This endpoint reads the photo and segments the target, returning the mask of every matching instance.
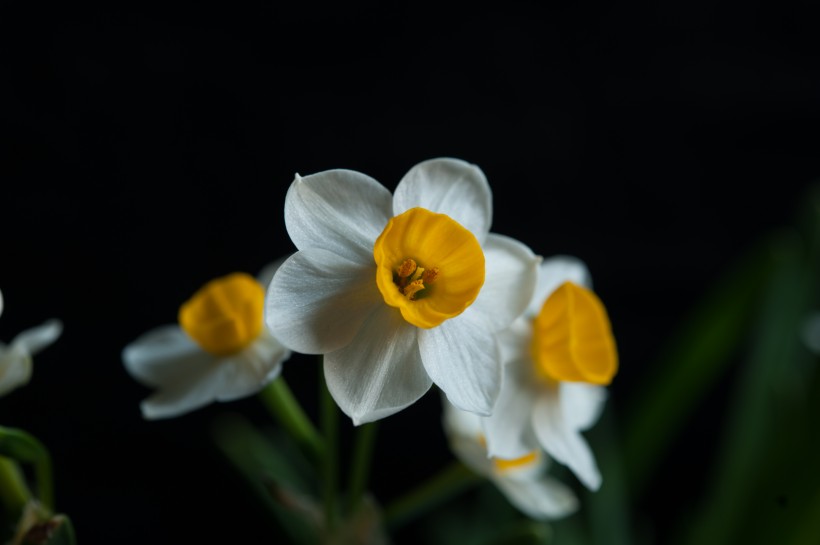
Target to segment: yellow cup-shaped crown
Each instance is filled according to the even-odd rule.
[[[258,337],[263,327],[264,289],[252,276],[244,273],[234,273],[208,282],[180,307],[178,318],[180,325],[186,333],[206,351],[215,355],[228,355],[241,351]]]
[[[537,371],[551,380],[581,382],[603,385],[609,384],[617,371],[618,363],[616,345],[605,308],[599,298],[591,291],[570,282],[565,282],[549,296],[534,322],[533,350]]]
[[[390,220],[374,245],[374,256],[377,266],[377,284],[387,304],[399,309],[405,320],[419,328],[432,328],[464,311],[476,298],[484,282],[485,270],[484,254],[478,241],[472,233],[450,217],[421,208],[412,208]]]

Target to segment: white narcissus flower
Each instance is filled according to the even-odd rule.
[[[445,400],[443,423],[448,440],[455,455],[467,466],[480,475],[492,481],[515,507],[530,517],[541,520],[562,518],[576,511],[578,506],[577,498],[569,487],[557,480],[546,475],[550,462],[548,455],[542,449],[537,448],[514,459],[490,458],[488,454],[480,416],[457,409]]]
[[[490,455],[503,458],[516,458],[537,448],[544,448],[554,460],[569,467],[584,485],[593,491],[600,487],[601,477],[593,453],[581,432],[591,427],[598,419],[607,395],[604,386],[609,384],[617,371],[618,363],[616,346],[608,316],[602,303],[591,290],[591,281],[587,268],[581,261],[571,257],[560,256],[544,260],[540,267],[537,286],[531,303],[526,312],[500,337],[505,365],[503,388],[492,416],[482,420]]]
[[[258,280],[245,273],[235,273],[210,281],[179,308],[179,324],[162,326],[146,333],[124,348],[122,356],[125,367],[134,379],[158,391],[140,404],[145,419],[156,419],[180,416],[215,401],[226,402],[249,396],[259,391],[280,374],[283,362],[292,354],[263,325],[265,290],[261,282],[268,282],[272,272],[268,266]]]
[[[21,332],[13,339],[9,345],[0,342],[0,396],[6,395],[13,390],[28,383],[32,374],[32,357],[58,339],[62,331],[62,322],[56,319],[51,319],[39,326]],[[3,306],[2,292],[0,292],[0,314],[2,314]]]
[[[275,335],[294,351],[310,354],[324,354],[324,375],[334,400],[356,425],[389,416],[414,403],[435,383],[458,408],[481,414],[490,415],[501,385],[501,364],[496,332],[506,328],[526,307],[533,289],[539,260],[523,243],[489,232],[492,213],[491,191],[483,172],[473,164],[442,157],[417,164],[399,182],[393,195],[373,178],[352,170],[331,170],[304,177],[297,175],[286,196],[284,221],[297,250],[276,273],[268,291],[266,322]]]

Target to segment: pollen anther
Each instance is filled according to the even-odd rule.
[[[406,278],[410,276],[416,270],[417,266],[416,262],[413,259],[409,258],[404,260],[398,268],[397,273],[399,278]]]

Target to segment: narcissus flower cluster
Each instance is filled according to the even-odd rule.
[[[478,166],[453,158],[437,158],[414,165],[398,183],[393,193],[369,175],[340,168],[294,178],[285,198],[284,217],[287,233],[297,249],[260,282],[240,272],[209,282],[179,309],[178,323],[151,331],[130,344],[122,354],[127,369],[136,379],[159,391],[141,404],[145,418],[174,417],[214,401],[228,401],[255,393],[278,376],[291,352],[322,355],[326,385],[336,404],[357,425],[383,419],[417,402],[434,384],[443,394],[444,426],[455,454],[476,472],[493,481],[519,510],[534,518],[561,518],[577,509],[577,499],[569,488],[544,473],[552,461],[568,466],[585,486],[595,491],[602,482],[594,457],[582,433],[597,421],[619,363],[615,342],[605,307],[591,288],[590,275],[581,260],[562,256],[544,260],[523,243],[492,231],[492,196],[488,181]]]

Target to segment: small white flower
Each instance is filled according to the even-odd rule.
[[[324,355],[324,375],[333,398],[356,425],[386,417],[416,402],[435,382],[458,408],[490,415],[501,385],[501,364],[496,332],[506,328],[526,307],[534,286],[538,258],[520,242],[489,232],[491,221],[491,191],[480,168],[453,158],[427,160],[413,167],[398,184],[393,195],[373,178],[351,170],[331,170],[305,177],[297,176],[286,196],[285,219],[287,230],[298,251],[277,270],[268,292],[266,322],[275,335],[296,352]]]
[[[0,341],[0,396],[5,395],[15,389],[29,382],[32,372],[32,357],[58,339],[62,331],[62,323],[56,319],[51,319],[39,326],[24,331],[17,335],[8,346]],[[0,292],[0,315],[3,310],[3,301],[2,292]]]
[[[600,487],[601,477],[593,454],[581,432],[589,428],[597,421],[607,395],[605,388],[617,371],[617,352],[608,317],[603,305],[591,290],[591,281],[586,265],[574,258],[561,256],[545,260],[540,267],[537,286],[529,309],[500,337],[505,362],[503,387],[492,417],[483,419],[489,454],[504,458],[516,458],[539,447],[545,449],[554,460],[569,467],[587,488],[595,491]]]
[[[134,379],[158,391],[140,404],[145,419],[176,417],[216,401],[227,402],[255,394],[280,374],[283,362],[290,357],[291,352],[272,336],[263,324],[264,288],[261,282],[244,273],[234,273],[211,281],[194,294],[192,298],[180,307],[179,324],[162,326],[143,335],[124,348],[122,356],[125,367]],[[273,271],[268,266],[259,277],[261,281],[268,281]]]
[[[515,459],[490,458],[488,454],[480,416],[460,410],[443,400],[444,412],[443,424],[452,450],[460,460],[478,474],[492,481],[515,507],[530,517],[541,520],[562,518],[577,511],[578,503],[576,496],[566,485],[555,479],[546,475],[550,462],[549,458],[543,450],[538,448]]]

